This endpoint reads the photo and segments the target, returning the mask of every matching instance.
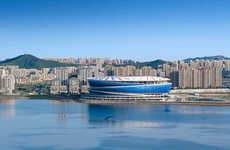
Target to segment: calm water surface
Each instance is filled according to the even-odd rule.
[[[3,150],[121,150],[198,150],[230,150],[230,107],[198,106],[160,105],[143,105],[139,106],[131,105],[101,105],[76,103],[71,101],[27,100],[0,100],[0,149]]]

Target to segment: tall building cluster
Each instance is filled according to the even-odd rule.
[[[81,81],[81,85],[86,85],[88,84],[87,79],[91,77],[103,77],[104,75],[102,64],[98,64],[95,66],[79,66],[77,71],[77,75],[80,81]]]
[[[56,78],[53,80],[52,81],[50,91],[50,93],[54,95],[65,94],[74,94],[76,95],[81,93],[79,92],[86,92],[88,87],[88,84],[87,79],[90,77],[103,77],[104,75],[102,65],[98,64],[95,66],[89,66],[69,67],[64,67],[56,68]]]
[[[71,77],[70,74],[76,71],[76,67],[62,67],[58,68],[55,68],[54,71],[56,75],[56,78],[51,82],[50,93],[55,95],[58,94],[67,94],[71,93],[74,94],[78,94],[79,92],[79,80],[75,77]],[[76,87],[73,87],[74,86]]]
[[[4,94],[5,95],[12,95],[16,85],[25,85],[41,83],[45,81],[53,80],[55,78],[56,74],[53,69],[47,68],[42,68],[41,70],[35,69],[22,69],[17,66],[13,66],[9,65],[10,66],[0,66],[0,93]]]
[[[223,62],[224,66],[224,70],[229,72],[230,70],[230,60],[224,60]]]
[[[179,80],[179,88],[215,88],[222,87],[222,71],[223,67],[222,62],[214,61],[196,61],[198,62],[183,63],[180,64],[179,69],[179,74],[178,72]]]
[[[117,66],[108,65],[104,68],[104,72],[106,76],[156,76],[165,77],[171,79],[172,85],[173,87],[178,88],[184,89],[187,88],[217,88],[222,87],[222,70],[230,71],[230,61],[228,60],[221,60],[217,61],[213,60],[210,61],[206,60],[198,60],[194,61],[186,62],[180,61],[176,61],[159,65],[157,69],[153,69],[152,67],[145,66],[141,68],[135,68],[137,67],[131,65],[125,66]]]
[[[134,66],[130,65],[122,67],[117,67],[110,65],[109,65],[104,68],[104,74],[107,76],[157,76],[157,70],[156,70],[151,67],[145,66],[139,69],[138,69]]]
[[[42,68],[41,70],[35,69],[14,69],[12,72],[13,75],[15,76],[16,84],[35,84],[40,83],[44,81],[49,81],[54,79],[55,77],[55,73],[53,69],[47,68]]]
[[[107,64],[105,65],[112,64],[128,64],[136,62],[132,60],[117,59],[103,58],[43,58],[44,60],[48,60],[57,61],[62,63],[66,63],[79,64],[84,65],[101,64]]]
[[[155,69],[149,66],[141,66],[127,65],[126,63],[130,64],[130,62],[122,60],[116,59],[112,60],[105,58],[96,58],[82,59],[72,59],[69,61],[74,61],[80,64],[78,67],[66,67],[54,68],[30,69],[22,69],[17,66],[0,66],[0,93],[7,94],[12,94],[14,89],[15,89],[15,85],[24,85],[42,83],[45,81],[51,81],[50,94],[78,94],[82,92],[87,92],[88,84],[87,79],[91,77],[118,76],[157,76],[169,78],[171,79],[172,85],[174,88],[178,88],[182,89],[191,88],[195,89],[198,88],[217,88],[222,87],[222,72],[230,72],[230,60],[197,60],[186,62],[182,61],[178,61],[170,62],[160,65]],[[125,64],[123,65],[112,65],[114,64]],[[69,60],[63,60],[64,62]]]
[[[11,69],[13,68],[9,67],[0,67],[0,94],[8,95],[12,95],[13,91],[15,88],[15,78],[13,74],[11,72],[12,70]]]

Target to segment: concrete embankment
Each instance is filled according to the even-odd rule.
[[[218,89],[180,89],[172,90],[171,89],[170,94],[230,94],[230,89],[226,88],[222,88]]]
[[[195,99],[199,102],[205,99],[207,101],[212,103],[216,101],[219,101],[226,102],[230,101],[230,89],[226,88],[221,88],[223,89],[183,89],[171,90],[169,94],[169,96],[170,98],[179,100],[187,102],[189,98],[190,100],[194,98]]]
[[[221,102],[211,101],[198,101],[200,102],[194,101],[179,102],[173,101],[145,101],[147,100],[141,101],[142,100],[134,101],[123,101],[125,100],[120,101],[116,100],[117,101],[111,100],[91,100],[83,99],[79,99],[78,101],[83,103],[92,104],[132,104],[137,105],[144,104],[161,105],[189,105],[206,106],[230,106],[230,102],[220,101]]]

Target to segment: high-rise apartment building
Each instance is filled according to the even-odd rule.
[[[126,66],[116,67],[109,65],[104,68],[104,74],[107,76],[156,76],[157,74],[156,70],[151,67],[145,66],[139,69],[138,69],[134,66],[130,65]]]
[[[230,60],[225,60],[223,61],[224,65],[224,70],[226,71],[230,71]]]
[[[222,63],[217,61],[201,61],[199,62],[193,62],[180,64],[178,76],[179,88],[213,88],[222,87]]]
[[[10,73],[12,71],[10,71],[6,68],[4,69],[0,69],[0,93],[6,95],[12,95],[13,93],[14,88],[15,90],[15,79],[14,75]]]

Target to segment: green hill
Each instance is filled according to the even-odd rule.
[[[137,68],[141,68],[145,66],[149,66],[155,69],[157,69],[159,65],[161,65],[167,63],[171,63],[160,59],[158,59],[153,61],[147,62],[137,63],[136,66]]]
[[[184,59],[184,62],[186,62],[198,60],[230,60],[230,58],[220,55],[216,55],[218,56],[210,56],[200,57],[190,58]]]
[[[33,69],[31,68],[36,69],[46,68],[63,67],[72,66],[76,66],[76,64],[70,64],[62,63],[54,61],[51,61],[40,59],[34,56],[29,54],[24,54],[26,55],[21,55],[17,57],[5,60],[4,61],[0,61],[0,65],[2,66],[11,65],[16,65],[20,67],[18,68]]]

